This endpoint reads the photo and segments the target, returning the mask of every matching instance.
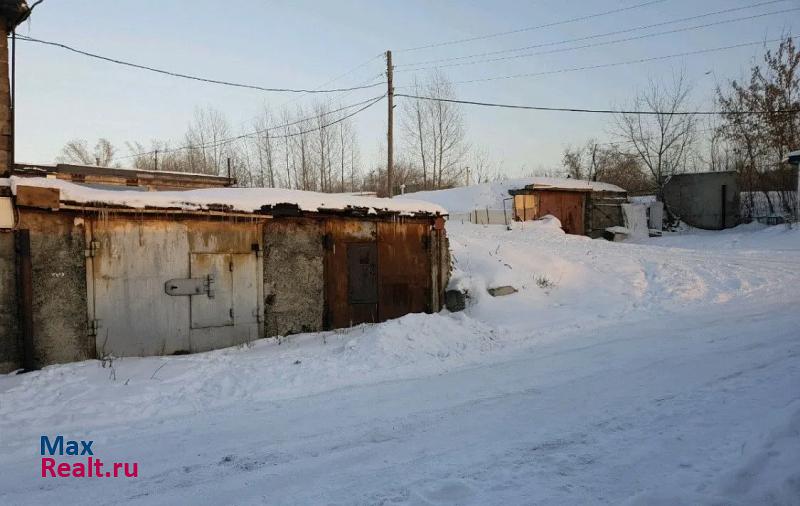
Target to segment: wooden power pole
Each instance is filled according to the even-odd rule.
[[[390,50],[386,50],[387,76],[387,92],[388,112],[387,121],[388,119],[387,134],[387,194],[390,199],[393,195],[393,106],[393,77],[392,54]]]

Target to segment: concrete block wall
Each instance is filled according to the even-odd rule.
[[[283,336],[297,333],[323,330],[324,296],[325,283],[324,276],[324,252],[323,243],[324,227],[319,220],[300,218],[270,220],[264,227],[264,285],[265,337]]]
[[[740,223],[740,197],[736,172],[710,172],[708,173],[691,173],[672,176],[664,186],[664,198],[665,206],[669,212],[691,226],[703,229],[714,230],[733,227]],[[725,185],[725,202],[722,201],[722,189]]]
[[[84,220],[65,213],[54,213],[43,211],[23,210],[20,214],[19,228],[30,229],[33,301],[33,355],[34,365],[40,367],[51,364],[79,361],[95,357],[94,339],[89,336],[87,321],[87,301]]]

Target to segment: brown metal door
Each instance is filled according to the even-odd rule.
[[[348,304],[374,304],[378,302],[378,282],[377,245],[373,243],[349,243],[347,247],[348,281]]]
[[[430,242],[430,225],[421,223],[380,222],[378,226],[379,280],[379,320],[384,321],[411,313],[430,312],[431,261]]]
[[[585,235],[584,222],[584,202],[585,194],[578,192],[564,192],[562,195],[562,227],[566,233],[570,234],[581,235]]]
[[[369,268],[357,267],[353,273],[354,278],[351,283],[350,264],[351,259],[350,246],[354,246],[352,259],[359,258],[355,252],[359,247],[371,244],[374,248],[377,233],[375,223],[333,218],[326,220],[324,273],[325,283],[325,310],[324,321],[326,329],[342,328],[378,320],[377,307],[377,296],[371,295],[364,285],[351,292],[351,284],[356,283],[368,284],[369,276],[365,273]],[[355,296],[355,300],[373,300],[373,302],[350,303],[351,294]],[[377,267],[377,253],[373,255],[367,253],[368,266],[373,257]],[[365,276],[359,281],[359,276]]]
[[[584,235],[584,194],[580,192],[548,191],[540,192],[538,217],[540,218],[549,214],[554,216],[561,221],[562,228],[566,233],[571,234]]]
[[[547,215],[551,215],[561,220],[562,218],[562,201],[560,192],[546,191],[539,192],[537,219],[541,218]]]

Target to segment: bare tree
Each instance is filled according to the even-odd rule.
[[[430,118],[424,102],[420,100],[408,100],[403,102],[401,122],[403,131],[403,136],[410,152],[414,153],[419,162],[422,172],[422,190],[428,189],[428,182],[429,170],[428,163],[430,158],[428,152],[430,148],[427,144],[430,140],[428,135]],[[418,96],[424,93],[415,76],[413,87],[413,94]]]
[[[469,158],[469,168],[470,180],[477,184],[484,183],[498,179],[499,175],[498,167],[493,162],[490,157],[488,150],[485,148],[472,148]],[[470,185],[470,181],[466,182]]]
[[[602,146],[594,139],[590,139],[582,146],[567,146],[564,150],[562,157],[562,164],[569,178],[583,180],[595,180],[598,172],[598,166],[601,162],[600,160],[603,156]]]
[[[583,146],[573,147],[567,146],[564,151],[562,163],[568,177],[614,184],[632,193],[641,193],[653,191],[654,186],[653,178],[642,169],[642,162],[638,154],[634,154],[621,150],[619,146],[614,144],[608,145],[599,143],[593,139],[589,139]]]
[[[82,139],[75,139],[68,142],[62,149],[61,153],[57,158],[58,163],[69,163],[85,165],[95,165],[103,167],[112,167],[114,163],[114,158],[116,153],[116,149],[110,141],[104,138],[100,138],[95,145],[93,150],[89,149],[87,141]]]
[[[691,88],[686,81],[685,74],[682,72],[675,75],[671,83],[666,85],[651,80],[648,88],[640,93],[630,105],[630,109],[653,112],[657,114],[621,114],[616,116],[616,133],[624,142],[628,143],[643,165],[650,173],[654,181],[658,198],[663,200],[663,186],[669,176],[683,171],[694,142],[697,119],[695,115],[674,114],[680,112],[684,112],[688,105]]]
[[[210,106],[204,109],[200,108],[196,109],[193,121],[190,124],[185,137],[186,144],[191,147],[187,151],[192,172],[220,175],[226,173],[226,159],[230,154],[230,127],[223,113]]]
[[[776,51],[767,50],[763,59],[763,65],[752,66],[749,83],[730,82],[728,89],[717,88],[717,100],[722,112],[722,122],[717,131],[727,143],[727,158],[731,161],[730,168],[738,171],[740,184],[747,195],[746,218],[756,218],[756,192],[762,192],[770,213],[793,214],[797,197],[795,193],[796,177],[789,166],[780,165],[785,153],[800,146],[800,114],[780,112],[800,109],[800,55],[790,35],[782,41]],[[747,111],[773,111],[761,114],[748,114]]]
[[[257,186],[263,187],[265,186],[276,187],[276,161],[277,155],[276,140],[274,140],[272,115],[269,109],[265,106],[260,117],[254,122],[255,132],[252,143],[255,153],[255,158],[257,161],[257,172],[258,176],[255,180]]]
[[[404,106],[402,122],[405,144],[421,164],[423,188],[440,188],[453,185],[460,181],[464,170],[463,163],[467,153],[464,124],[459,104],[433,100],[424,102],[420,100]],[[452,84],[442,72],[435,72],[422,84],[415,83],[417,93],[434,98],[455,99],[455,92]]]

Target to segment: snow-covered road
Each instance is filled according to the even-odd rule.
[[[115,382],[97,362],[54,367],[29,375],[0,377],[0,504],[460,504],[800,504],[800,294],[800,235],[795,231],[773,229],[681,236],[639,245],[623,245],[563,236],[545,225],[507,232],[500,227],[454,226],[450,231],[457,263],[457,280],[474,295],[466,314],[412,315],[383,325],[296,337],[280,346],[268,340],[246,348],[186,357],[127,359],[115,364]],[[95,439],[95,453],[107,460],[139,461],[139,479],[40,479],[39,434]],[[482,295],[482,287],[506,281],[522,289],[519,294],[495,299]]]

